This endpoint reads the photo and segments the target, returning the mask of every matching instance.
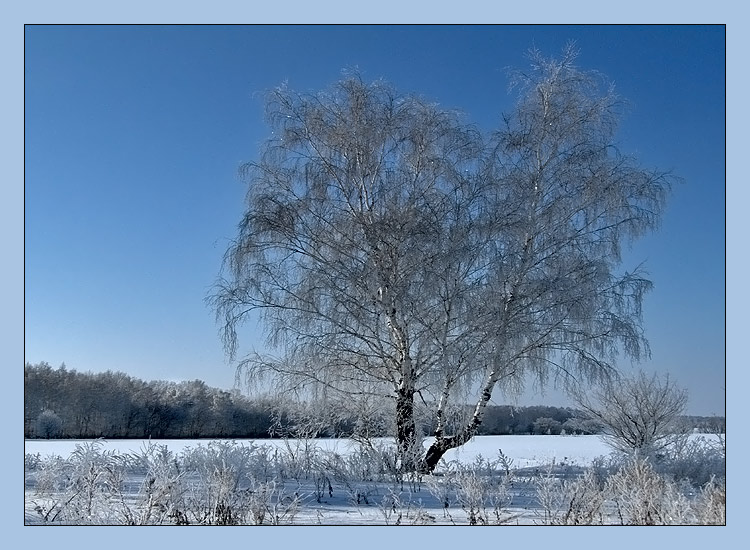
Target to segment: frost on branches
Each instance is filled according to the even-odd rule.
[[[401,94],[385,82],[364,82],[358,74],[348,75],[321,94],[300,94],[283,86],[267,94],[266,113],[272,132],[257,160],[243,167],[249,184],[245,211],[235,239],[226,253],[221,274],[211,297],[229,357],[238,358],[238,329],[260,315],[273,356],[253,352],[239,357],[239,368],[252,377],[265,377],[286,394],[323,402],[328,410],[357,411],[360,401],[389,411],[391,430],[398,443],[400,468],[411,471],[432,472],[445,452],[463,444],[475,434],[494,391],[516,392],[527,377],[597,380],[611,375],[617,350],[637,359],[649,352],[640,323],[642,298],[652,285],[638,269],[620,270],[620,245],[658,226],[670,180],[666,174],[646,169],[613,146],[622,103],[599,75],[578,70],[572,48],[556,61],[531,51],[531,68],[511,74],[517,104],[494,133],[482,133],[455,113],[416,96]],[[428,449],[421,448],[426,425],[435,441]]]

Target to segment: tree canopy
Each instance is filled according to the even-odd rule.
[[[268,94],[266,110],[272,132],[257,160],[243,167],[249,183],[245,213],[226,256],[222,273],[211,298],[229,356],[237,357],[239,327],[259,311],[274,355],[251,353],[241,358],[239,366],[254,375],[272,374],[281,387],[348,404],[379,397],[391,404],[403,467],[432,470],[443,453],[473,437],[496,387],[516,390],[530,372],[544,381],[551,377],[597,379],[614,372],[619,351],[637,360],[649,352],[640,322],[642,298],[652,285],[639,270],[619,272],[621,244],[657,227],[669,186],[668,174],[642,168],[636,159],[623,155],[613,143],[622,103],[599,75],[577,69],[572,48],[557,61],[532,51],[530,70],[511,75],[518,102],[497,131],[485,135],[456,113],[417,96],[401,94],[384,81],[366,83],[358,74],[348,75],[324,92],[303,95],[281,86]],[[433,420],[435,441],[424,454],[415,421],[418,406]],[[468,396],[475,405],[472,413],[446,431],[446,419],[452,407],[463,407]]]

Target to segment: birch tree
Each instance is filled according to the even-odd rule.
[[[238,327],[260,315],[273,355],[252,352],[239,358],[239,367],[252,375],[271,375],[280,386],[318,396],[380,396],[392,405],[394,431],[403,469],[433,470],[445,452],[468,441],[476,432],[495,389],[514,390],[531,372],[544,382],[552,376],[595,378],[610,374],[618,350],[636,359],[649,351],[640,324],[642,298],[651,284],[639,271],[618,273],[621,243],[657,226],[668,185],[666,174],[646,170],[612,146],[620,102],[597,76],[576,69],[572,49],[557,61],[533,54],[531,71],[514,75],[519,102],[494,135],[484,135],[451,111],[413,95],[402,95],[384,81],[366,83],[357,75],[347,76],[324,93],[300,94],[281,86],[267,96],[267,120],[273,131],[258,160],[243,167],[249,183],[245,213],[226,255],[221,274],[211,298],[228,356],[238,360]],[[432,420],[434,441],[425,451],[415,418],[416,405],[426,408]],[[458,424],[445,422],[451,407],[464,406],[469,395],[474,412]]]

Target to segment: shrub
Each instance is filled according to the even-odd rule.
[[[54,457],[43,462],[37,474],[37,480],[35,489],[34,508],[44,522],[56,522],[68,524],[115,524],[123,522],[122,509],[119,504],[123,504],[124,460],[112,452],[102,451],[100,442],[78,444],[68,460],[64,460],[59,457]]]
[[[499,450],[497,459],[490,460],[478,455],[473,464],[466,465],[456,461],[448,462],[441,478],[431,476],[427,482],[428,489],[443,505],[444,516],[449,516],[449,509],[452,503],[458,504],[466,514],[468,523],[472,525],[485,525],[493,523],[504,523],[511,519],[505,512],[512,500],[510,489],[513,482],[512,461]]]
[[[605,428],[605,440],[616,450],[644,458],[658,456],[680,435],[676,425],[676,419],[682,412],[687,402],[687,393],[667,377],[662,380],[655,375],[650,377],[640,371],[635,377],[607,380],[604,385],[593,392],[593,399],[580,388],[571,390],[574,398],[580,407],[594,419],[600,422]]]
[[[648,459],[631,458],[618,467],[612,462],[603,469],[590,468],[578,479],[561,479],[548,474],[537,479],[537,496],[543,523],[557,525],[606,524],[637,525],[670,525],[725,524],[725,490],[723,485],[712,480],[697,492],[690,485],[659,473]]]
[[[676,481],[686,481],[696,488],[703,487],[714,479],[721,483],[726,477],[726,456],[723,436],[712,436],[684,437],[676,440],[671,446],[667,448],[659,461],[655,463],[655,468],[661,473],[668,476]]]
[[[122,506],[127,523],[131,525],[140,525],[172,523],[181,524],[187,523],[185,498],[186,486],[184,469],[180,467],[176,457],[165,445],[158,445],[150,443],[139,452],[127,456],[131,472],[143,475],[143,480],[140,486],[135,506],[131,507]]]
[[[543,518],[543,523],[551,525],[580,525],[603,524],[605,520],[603,507],[605,500],[605,494],[594,470],[589,468],[581,478],[572,480],[556,477],[550,469],[537,479],[537,496]]]
[[[53,410],[45,409],[40,414],[37,419],[36,425],[37,433],[40,437],[49,438],[59,436],[62,430],[62,420]]]

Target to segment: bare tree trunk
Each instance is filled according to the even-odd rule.
[[[470,421],[462,429],[459,433],[453,436],[442,437],[438,437],[432,445],[428,449],[418,469],[424,473],[432,473],[442,457],[448,450],[459,447],[468,441],[475,435],[482,420],[482,416],[475,413]]]
[[[401,462],[401,471],[416,471],[418,464],[416,449],[417,442],[416,431],[416,425],[414,415],[414,388],[400,388],[397,393],[396,406],[396,424],[397,446],[398,457]]]
[[[460,446],[469,441],[476,433],[483,420],[484,413],[487,405],[491,397],[493,389],[500,378],[500,370],[497,369],[490,372],[474,411],[472,417],[456,435],[452,436],[444,437],[440,428],[437,432],[435,441],[428,449],[420,465],[420,470],[426,473],[432,473],[440,460],[447,451]],[[512,371],[510,375],[515,374]]]

